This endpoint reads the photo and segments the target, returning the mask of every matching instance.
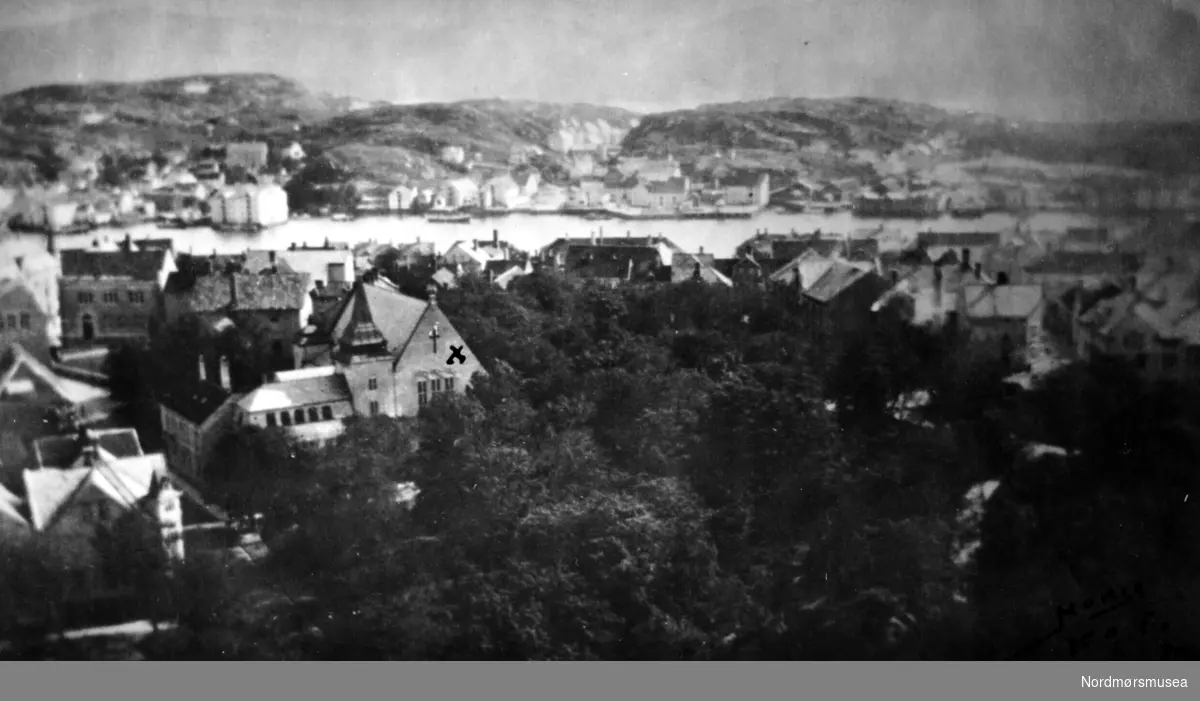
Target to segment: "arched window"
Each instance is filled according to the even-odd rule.
[[[280,414],[280,421],[283,426],[291,426],[292,422],[291,419],[291,415],[286,411],[282,411]]]
[[[294,412],[294,423],[298,425],[305,423],[305,413],[303,409],[296,409]]]

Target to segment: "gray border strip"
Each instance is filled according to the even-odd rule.
[[[420,699],[550,701],[679,699],[689,701],[738,701],[744,699],[842,699],[861,701],[914,698],[923,701],[1013,699],[1194,699],[1198,695],[1190,677],[1200,677],[1198,663],[749,663],[312,663],[224,663],[218,671],[211,663],[77,663],[51,670],[42,663],[12,663],[3,665],[5,698],[40,699],[116,698],[129,701],[150,700],[276,699],[326,701],[344,699]],[[1084,688],[1084,676],[1105,679],[1110,677],[1135,679],[1133,688]],[[1137,678],[1170,678],[1186,680],[1187,688],[1138,688]]]

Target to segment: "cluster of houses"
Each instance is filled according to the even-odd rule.
[[[275,182],[280,174],[269,172],[269,147],[263,142],[237,142],[205,148],[200,160],[193,160],[185,149],[169,149],[155,159],[148,156],[122,174],[126,184],[119,185],[100,183],[96,168],[68,170],[61,181],[48,185],[23,188],[15,192],[9,208],[9,224],[17,229],[62,233],[111,225],[127,225],[149,219],[181,224],[209,223],[222,228],[265,228],[288,221],[287,193]],[[298,162],[304,159],[303,149],[296,142],[280,151],[279,160]]]
[[[1020,232],[922,232],[908,238],[881,231],[847,235],[755,232],[729,259],[685,250],[663,236],[560,238],[530,256],[499,238],[457,242],[440,255],[431,243],[299,246],[281,250],[249,250],[237,255],[177,255],[169,239],[126,239],[112,249],[55,250],[20,238],[4,239],[0,265],[0,468],[0,537],[19,539],[50,532],[77,543],[76,577],[63,601],[123,591],[125,584],[96,569],[91,537],[99,526],[135,508],[155,520],[175,557],[202,543],[201,534],[228,517],[203,499],[223,439],[242,426],[276,427],[296,441],[327,442],[341,434],[348,416],[413,417],[438,394],[464,391],[482,368],[469,345],[438,306],[438,292],[475,275],[501,288],[539,268],[555,270],[575,284],[648,285],[683,283],[778,289],[794,294],[814,332],[867,328],[885,310],[917,324],[955,329],[975,340],[975,347],[1032,367],[1052,354],[1123,356],[1151,377],[1200,379],[1200,256],[1150,256],[1124,251],[1105,229],[1078,229],[1055,234]],[[182,325],[194,331],[193,357],[177,359],[181,370],[169,386],[155,387],[161,435],[146,437],[122,425],[104,375],[104,343],[147,341],[161,330]],[[233,348],[248,348],[260,361],[249,370]],[[406,280],[428,288],[421,298],[406,293]]]

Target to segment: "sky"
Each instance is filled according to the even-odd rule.
[[[590,0],[154,0],[0,0],[0,93],[42,83],[142,79],[199,73],[267,71],[295,78],[311,89],[373,100],[417,102],[499,97],[619,105],[642,111],[680,109],[706,103],[779,97],[888,97],[1036,119],[1080,121],[1123,119],[1200,119],[1200,0]]]

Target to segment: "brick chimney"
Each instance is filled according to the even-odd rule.
[[[221,387],[226,391],[232,391],[231,385],[230,364],[227,356],[220,356],[219,378]]]
[[[498,229],[493,229],[493,245],[497,247],[499,246],[499,236]]]

